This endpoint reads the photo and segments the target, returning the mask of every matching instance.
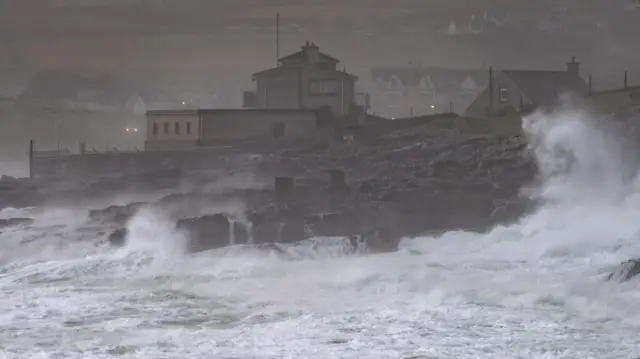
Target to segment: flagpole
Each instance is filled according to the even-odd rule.
[[[280,66],[279,65],[279,54],[280,30],[280,15],[279,11],[276,15],[276,67]]]

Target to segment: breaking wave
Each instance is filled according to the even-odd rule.
[[[537,113],[523,120],[523,128],[542,175],[530,195],[540,202],[538,209],[515,223],[499,226],[485,234],[453,231],[438,237],[405,238],[398,253],[346,256],[342,239],[316,239],[284,248],[296,260],[284,260],[275,254],[238,247],[187,255],[181,249],[181,237],[161,214],[144,210],[131,220],[129,245],[115,252],[95,243],[78,250],[82,238],[96,234],[78,232],[82,221],[63,220],[55,250],[42,252],[42,247],[17,245],[38,230],[24,228],[0,234],[4,250],[0,272],[0,347],[8,358],[28,357],[105,358],[120,355],[143,358],[182,357],[227,357],[260,358],[284,357],[347,358],[472,357],[564,358],[571,357],[623,358],[638,354],[637,332],[640,328],[640,290],[635,283],[606,283],[602,277],[615,265],[632,257],[640,257],[640,200],[638,196],[636,168],[630,168],[625,149],[613,133],[582,111],[564,108],[554,113]],[[42,211],[35,223],[43,228],[65,218],[78,218],[74,213]],[[52,231],[36,243],[54,242]]]

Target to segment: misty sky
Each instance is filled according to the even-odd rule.
[[[635,45],[636,34],[640,32],[640,11],[638,1],[626,0],[363,0],[338,1],[248,0],[177,0],[173,1],[135,0],[3,0],[0,5],[0,93],[19,91],[33,75],[44,69],[61,69],[90,74],[106,72],[125,78],[138,87],[170,87],[180,91],[186,88],[222,88],[233,94],[251,88],[251,73],[266,69],[275,63],[275,13],[281,13],[281,54],[296,51],[304,41],[315,41],[326,52],[340,58],[349,71],[357,74],[366,83],[371,67],[414,64],[481,69],[490,67],[544,69],[561,69],[571,56],[577,56],[582,63],[584,72],[599,78],[615,78],[625,69],[631,70],[631,83],[640,57]]]
[[[38,132],[45,141],[55,129],[45,115],[14,114],[1,102],[5,98],[17,98],[36,75],[53,70],[90,77],[111,76],[134,92],[199,93],[215,97],[222,108],[240,106],[242,91],[252,89],[251,74],[271,67],[276,63],[275,40],[275,14],[280,13],[281,55],[297,51],[305,41],[314,41],[327,53],[340,59],[346,70],[359,76],[359,90],[367,90],[371,67],[419,65],[471,69],[506,68],[563,70],[570,57],[575,56],[582,62],[583,76],[593,75],[595,89],[620,86],[624,69],[629,70],[629,85],[640,84],[640,52],[637,46],[637,35],[640,31],[640,2],[628,0],[273,0],[0,0],[0,113],[2,129],[4,144],[11,143],[17,154],[22,157],[25,140]],[[68,135],[68,144],[77,146],[78,138],[96,137],[95,146],[105,146],[115,141],[105,134],[129,126],[126,118],[112,128],[100,127],[110,120],[98,117],[88,130],[77,135]]]

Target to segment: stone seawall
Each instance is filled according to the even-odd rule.
[[[139,152],[107,152],[80,154],[70,154],[60,153],[52,155],[39,155],[36,151],[30,160],[31,172],[32,177],[39,179],[87,179],[117,175],[130,175],[154,172],[164,170],[174,170],[189,171],[206,169],[226,160],[226,156],[232,154],[234,150],[229,147],[218,147],[187,151],[161,151]]]

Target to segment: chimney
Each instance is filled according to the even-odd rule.
[[[315,43],[311,43],[307,42],[303,48],[302,48],[304,56],[307,62],[311,64],[315,64],[318,61],[319,57],[319,48]]]
[[[567,63],[567,73],[568,73],[573,76],[580,76],[580,63],[575,61],[577,60],[576,59],[574,55],[571,59],[571,61]]]

